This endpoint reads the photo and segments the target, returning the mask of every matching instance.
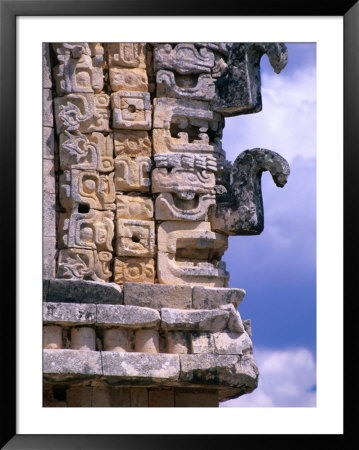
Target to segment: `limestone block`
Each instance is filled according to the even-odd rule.
[[[104,348],[105,351],[124,352],[128,351],[128,343],[127,330],[122,328],[114,327],[116,328],[111,328],[105,329],[103,334]]]
[[[144,330],[142,329],[135,332],[135,352],[152,353],[159,353],[159,334],[157,330]]]
[[[42,218],[43,232],[43,236],[48,237],[56,237],[56,197],[55,193],[43,192]]]
[[[51,379],[58,380],[75,378],[101,376],[102,374],[101,353],[97,351],[84,351],[68,349],[64,350],[58,349],[60,350],[43,350],[43,372],[46,379]]]
[[[146,43],[138,43],[132,42],[130,43],[109,43],[107,44],[109,63],[110,67],[115,67],[115,66],[135,68],[137,67],[142,69],[146,68],[145,56],[146,56]]]
[[[220,332],[213,334],[214,353],[219,354],[237,354],[241,355],[248,354],[252,354],[253,350],[253,346],[251,340],[246,332],[240,334],[232,332]]]
[[[175,407],[218,407],[219,402],[218,398],[218,394],[217,390],[209,390],[205,392],[199,392],[193,389],[187,391],[181,390],[175,390]]]
[[[42,88],[47,88],[51,89],[52,87],[51,67],[50,58],[50,48],[48,43],[42,43]]]
[[[177,261],[175,254],[167,253],[158,251],[157,256],[157,274],[160,284],[172,284],[181,285],[223,287],[227,286],[229,275],[225,268],[225,263],[221,261],[213,263],[205,262],[197,260],[191,261]]]
[[[157,327],[160,322],[160,315],[157,310],[136,306],[126,305],[97,305],[97,323],[103,325],[115,325],[123,327],[136,328],[148,328]]]
[[[114,179],[116,191],[139,191],[144,192],[149,191],[149,187],[151,183],[149,176],[151,169],[151,160],[149,157],[141,156],[133,158],[126,155],[120,155],[115,158],[115,173]]]
[[[147,388],[138,388],[132,387],[130,391],[131,399],[131,407],[148,407],[148,392]]]
[[[83,280],[51,279],[48,284],[48,289],[46,297],[46,301],[51,302],[90,303],[123,304],[123,292],[120,286],[114,283],[107,283]]]
[[[205,333],[194,333],[190,335],[191,348],[191,352],[189,353],[196,354],[211,354],[215,353],[214,350],[214,345],[212,335],[212,333],[207,332]]]
[[[214,79],[208,74],[200,74],[198,77],[194,76],[188,76],[184,75],[181,77],[173,75],[175,73],[165,70],[159,70],[156,75],[156,98],[162,97],[210,101],[215,97],[215,86]]]
[[[56,193],[55,186],[55,173],[54,160],[52,159],[43,159],[43,192],[48,192],[46,193],[54,194]]]
[[[228,323],[229,315],[228,311],[218,310],[190,310],[188,311],[179,309],[163,308],[161,311],[161,328],[168,330],[199,331],[209,331],[214,332],[222,330],[226,328]]]
[[[95,171],[89,171],[73,169],[64,171],[59,178],[59,183],[60,187],[59,192],[60,203],[67,211],[72,210],[79,205],[87,205],[87,213],[89,208],[102,210],[115,209],[115,188],[113,178],[115,174],[102,175]]]
[[[148,82],[146,70],[137,68],[119,68],[110,68],[109,74],[110,76],[110,83],[112,91],[127,91],[148,92]]]
[[[116,217],[122,219],[145,220],[153,220],[153,202],[152,198],[144,196],[138,193],[132,193],[127,195],[119,194],[116,195]]]
[[[228,237],[211,231],[209,222],[187,222],[167,221],[161,223],[158,228],[158,250],[161,252],[167,252],[172,254],[176,254],[178,258],[185,258],[202,260],[219,260],[228,246]]]
[[[116,254],[119,256],[124,256],[147,257],[154,256],[156,250],[155,241],[155,236],[154,221],[142,220],[121,219],[117,219],[116,224]]]
[[[233,304],[236,309],[242,301],[246,293],[245,290],[237,288],[217,288],[195,286],[193,290],[193,308],[198,309],[214,309],[218,308],[222,305]]]
[[[193,43],[180,43],[172,47],[172,44],[156,44],[154,50],[154,58],[155,70],[164,69],[173,70],[180,74],[203,73],[210,73],[211,69],[214,65],[214,57],[213,52],[206,48],[202,48],[197,50]]]
[[[168,307],[171,308],[187,309],[191,308],[192,302],[192,288],[189,286],[180,286],[153,284],[131,283],[129,282],[124,284],[124,305],[133,305],[152,308],[157,310]]]
[[[243,321],[243,325],[245,329],[246,332],[249,336],[250,337],[252,336],[252,332],[251,321],[250,319],[247,319]]]
[[[120,258],[114,258],[114,282],[120,284],[127,282],[144,283],[154,283],[154,259],[150,258],[126,257]]]
[[[147,384],[153,382],[161,382],[174,381],[178,380],[180,370],[179,359],[178,355],[162,354],[140,353],[132,352],[134,353],[106,352],[101,352],[103,367],[103,373],[105,376],[112,377],[116,380],[129,380],[133,383]]]
[[[207,219],[207,213],[210,206],[216,204],[215,195],[211,193],[195,195],[192,200],[184,200],[174,193],[166,192],[161,194],[156,198],[155,205],[155,214],[156,220],[161,220],[165,221],[169,220],[186,221],[192,220],[193,221],[202,221]]]
[[[151,143],[148,132],[140,130],[123,130],[119,131],[115,131],[114,136],[114,140],[115,152],[116,156],[121,155],[126,155],[131,157],[144,156],[151,156]]]
[[[79,350],[94,351],[96,350],[96,336],[94,328],[86,327],[71,327],[71,348],[75,350]]]
[[[121,129],[142,130],[147,130],[151,129],[151,111],[150,94],[148,93],[137,91],[118,91],[118,92],[111,94],[111,100],[113,111],[113,128]]]
[[[232,303],[227,305],[221,305],[220,304],[219,309],[226,310],[229,312],[229,316],[228,327],[229,330],[238,333],[244,333],[245,329],[240,315],[236,308],[235,308]]]
[[[52,322],[68,324],[80,324],[84,323],[89,324],[94,324],[96,321],[96,305],[92,304],[63,303],[60,302],[43,302],[43,322]]]
[[[89,386],[74,386],[67,389],[66,394],[66,401],[68,407],[92,407],[92,401],[93,387]]]
[[[62,56],[70,57],[75,58],[79,58],[83,55],[91,56],[91,48],[89,43],[77,42],[73,42],[69,43],[65,42],[63,43],[52,43],[52,47],[56,54],[58,58]]]
[[[187,333],[186,333],[179,331],[169,331],[166,335],[166,353],[182,354],[186,354],[189,353],[189,346],[187,337]]]
[[[63,96],[54,98],[57,134],[67,131],[78,131],[82,133],[91,133],[97,131],[106,132],[110,132],[109,123],[109,105],[110,97],[104,93],[98,94],[87,93],[77,94],[74,93]]]
[[[114,170],[113,149],[113,135],[104,136],[102,133],[96,132],[85,135],[78,131],[71,133],[65,130],[65,132],[60,134],[60,166],[62,170],[70,169],[93,170],[104,172],[110,172]]]
[[[44,236],[42,241],[43,243],[43,278],[49,279],[55,277],[56,265],[56,258],[57,254],[56,237],[48,237]]]
[[[43,348],[46,349],[61,349],[62,347],[62,330],[61,326],[55,325],[47,325],[43,327]]]
[[[236,355],[192,354],[194,355],[180,355],[181,366],[180,381],[189,382],[193,384],[226,386],[237,387],[245,386],[248,393],[257,387],[258,379],[258,370],[254,361],[251,355],[244,357]]]
[[[109,252],[97,252],[93,250],[74,248],[61,250],[59,252],[57,278],[75,279],[84,279],[96,281],[108,281],[112,274],[112,273],[109,269],[110,262],[112,258],[112,254]]]
[[[42,125],[48,127],[54,127],[53,106],[52,92],[51,89],[43,89],[42,92]]]
[[[87,54],[83,53],[78,57],[73,57],[69,54],[63,55],[58,54],[58,58],[59,64],[54,69],[54,77],[56,84],[56,91],[58,95],[62,95],[72,93],[98,93],[102,91],[103,87],[103,64],[103,55],[98,54],[98,55],[92,58]]]
[[[149,407],[173,407],[175,406],[174,401],[174,393],[173,389],[150,389],[148,394],[149,396]]]
[[[83,248],[94,249],[98,251],[113,251],[112,244],[114,233],[114,213],[110,211],[99,211],[91,209],[88,213],[81,213],[77,212],[60,214],[59,227],[59,240],[58,244],[59,248]]]
[[[46,159],[54,159],[54,129],[50,127],[45,127],[45,125],[42,129],[42,157]]]

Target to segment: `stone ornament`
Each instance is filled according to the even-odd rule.
[[[148,192],[151,182],[149,175],[151,170],[151,160],[149,157],[141,156],[133,158],[126,155],[120,155],[115,158],[115,167],[114,180],[116,192],[123,191],[135,191]]]
[[[135,91],[132,92],[128,91],[119,91],[111,95],[111,101],[113,112],[113,127],[120,129],[147,130],[151,130],[151,108],[150,97],[148,93]]]

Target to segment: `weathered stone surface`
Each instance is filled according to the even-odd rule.
[[[137,130],[147,130],[151,129],[151,111],[150,94],[145,92],[135,91],[119,91],[111,95],[111,99],[113,111],[113,128]]]
[[[42,129],[42,154],[43,158],[48,159],[54,159],[54,129],[50,127],[45,127],[45,125]]]
[[[153,200],[149,197],[145,197],[137,193],[132,193],[127,195],[120,194],[116,195],[116,217],[121,219],[144,220],[153,220]]]
[[[249,392],[257,387],[258,371],[252,356],[241,357],[236,355],[197,354],[195,355],[180,355],[181,368],[180,381],[189,382],[193,384],[206,385],[216,385],[238,387],[243,387],[240,385],[246,385],[247,392]]]
[[[245,330],[249,336],[250,338],[252,335],[251,320],[249,319],[247,319],[243,321],[243,323]]]
[[[90,170],[94,170],[102,172],[110,172],[114,170],[113,147],[113,137],[112,133],[107,136],[98,132],[94,132],[86,135],[81,133],[78,130],[71,133],[67,131],[60,134],[60,165],[62,170],[71,169]]]
[[[189,353],[188,333],[180,331],[170,331],[166,333],[166,353],[185,354]]]
[[[83,280],[51,279],[53,280],[49,280],[47,296],[45,301],[52,302],[89,303],[122,304],[123,302],[123,292],[120,286],[114,283],[107,283]]]
[[[101,353],[96,351],[90,352],[92,351],[68,350],[43,350],[43,372],[46,378],[61,379],[68,379],[72,377],[76,378],[87,377],[101,376],[102,374]]]
[[[96,351],[96,336],[94,328],[82,326],[83,327],[71,327],[71,348],[76,350],[89,351]]]
[[[43,192],[48,192],[46,193],[54,194],[56,193],[55,184],[55,171],[54,160],[50,159],[43,159]]]
[[[211,193],[209,194],[196,195],[193,200],[184,200],[173,193],[165,192],[167,193],[162,193],[156,198],[155,207],[155,214],[156,220],[161,220],[165,221],[169,220],[186,221],[192,220],[193,221],[202,221],[207,219],[207,214],[209,207],[215,204],[215,195]]]
[[[140,283],[154,283],[154,274],[155,270],[154,265],[154,259],[141,257],[142,258],[134,257],[116,257],[114,260],[114,279],[115,283],[122,284],[127,282]]]
[[[202,74],[197,77],[195,76],[182,76],[179,80],[179,76],[175,77],[174,73],[166,70],[158,70],[156,77],[156,81],[157,85],[156,96],[161,97],[200,100],[211,101],[215,96],[215,82],[209,74]]]
[[[42,218],[43,228],[43,236],[48,237],[56,237],[56,197],[55,193],[43,192]]]
[[[116,244],[116,254],[119,256],[125,256],[148,257],[154,256],[156,248],[155,243],[155,237],[154,222],[146,220],[117,219],[116,235],[117,239]]]
[[[43,348],[46,349],[61,349],[62,347],[62,330],[61,326],[53,325],[47,325],[43,327]]]
[[[173,46],[170,44],[159,44],[155,45],[154,56],[155,70],[164,69],[174,70],[180,74],[205,73],[210,73],[211,69],[214,65],[214,55],[210,50],[203,48],[198,51],[194,45],[190,43],[181,43]]]
[[[42,88],[47,88],[51,89],[52,87],[51,67],[50,58],[50,48],[48,43],[42,43]]]
[[[159,312],[153,309],[142,307],[127,305],[103,305],[99,304],[97,307],[97,324],[105,324],[118,325],[123,327],[138,328],[157,327],[160,322],[160,316]]]
[[[82,213],[76,212],[60,214],[59,227],[58,226],[59,236],[58,248],[82,248],[95,249],[100,252],[103,251],[113,252],[112,242],[114,235],[114,213],[110,211],[99,211],[91,209],[88,213]]]
[[[93,386],[75,386],[69,388],[66,392],[66,401],[68,407],[92,407],[92,402]]]
[[[94,250],[76,248],[72,248],[59,251],[58,265],[57,278],[65,278],[70,280],[83,279],[97,281],[108,281],[112,274],[109,268],[112,255],[108,252],[100,252],[98,253]]]
[[[73,169],[71,170],[66,170],[61,174],[59,179],[60,189],[59,194],[60,202],[65,209],[72,210],[80,205],[87,205],[89,208],[102,210],[109,209],[115,209],[115,188],[113,180],[114,173],[107,175],[101,175],[95,171],[89,171]]]
[[[222,305],[233,304],[237,308],[242,301],[245,295],[245,290],[237,288],[214,288],[208,287],[196,286],[193,290],[193,308],[200,309],[215,309]]]
[[[150,389],[149,392],[149,407],[173,407],[175,406],[174,401],[174,393],[173,389]]]
[[[44,236],[42,240],[43,244],[43,278],[49,279],[55,277],[56,265],[57,250],[56,243],[56,237],[48,237]]]
[[[43,113],[42,119],[42,123],[43,127],[54,127],[54,123],[53,106],[52,92],[51,89],[43,89],[42,92],[42,115]]]
[[[244,235],[259,234],[263,231],[264,225],[263,205],[261,187],[261,178],[263,171],[269,170],[277,187],[282,187],[286,184],[290,171],[287,161],[278,154],[272,151],[258,148],[244,151],[236,158],[231,171],[231,183],[229,192],[223,195],[220,194],[217,198],[217,207],[213,209],[210,218],[212,229],[231,235]]]
[[[148,392],[147,388],[140,388],[132,387],[130,391],[131,399],[131,407],[148,407]]]
[[[107,46],[109,57],[109,63],[110,67],[131,67],[133,68],[138,67],[143,69],[146,68],[146,64],[145,60],[146,52],[145,43],[136,43],[108,43]]]
[[[111,68],[109,72],[111,89],[116,92],[121,90],[124,91],[133,91],[148,92],[148,82],[146,70],[137,68],[119,68]]]
[[[209,331],[213,332],[225,329],[227,326],[229,315],[228,311],[218,310],[193,310],[187,311],[178,309],[162,308],[161,311],[161,328],[169,330],[203,331]]]
[[[151,184],[149,174],[151,170],[151,160],[149,157],[141,156],[133,158],[126,155],[120,155],[115,158],[115,170],[114,179],[116,191],[139,191],[144,192],[148,191]]]
[[[52,322],[72,324],[81,324],[79,323],[94,324],[96,321],[96,305],[92,304],[64,303],[58,302],[43,302],[43,322]]]
[[[214,390],[203,392],[199,392],[195,390],[191,389],[192,390],[175,390],[175,405],[173,406],[180,407],[218,407],[218,394],[216,390]]]
[[[177,355],[162,354],[105,352],[101,352],[103,367],[103,372],[105,376],[115,377],[119,379],[130,380],[133,382],[140,382],[144,384],[153,382],[174,381],[178,379],[180,370],[179,359]]]
[[[189,286],[174,286],[168,285],[168,286],[156,284],[156,285],[137,283],[124,283],[124,304],[129,305],[134,305],[153,308],[158,310],[162,308],[170,307],[182,309],[187,309],[191,308],[192,302],[192,288]]]
[[[252,342],[246,332],[240,334],[238,333],[221,331],[216,333],[196,333],[191,335],[192,354],[229,354],[238,355],[251,354],[253,350]]]
[[[96,131],[109,132],[109,103],[110,99],[108,95],[104,94],[78,93],[74,93],[59,97],[54,97],[57,134],[67,131],[79,131],[82,133],[90,133]]]
[[[141,329],[135,332],[135,352],[151,353],[152,354],[159,353],[159,334],[157,330],[150,329],[150,330],[145,329]]]
[[[219,309],[223,310],[227,310],[229,312],[228,329],[236,333],[244,333],[245,331],[244,325],[243,323],[240,315],[236,308],[235,308],[232,303],[227,305],[221,305],[220,304]]]
[[[126,352],[129,350],[129,346],[127,329],[122,328],[118,327],[110,328],[104,330],[103,334],[104,350],[107,351],[111,351]]]
[[[151,157],[151,142],[147,131],[133,130],[130,131],[126,130],[119,131],[115,131],[114,136],[114,140],[115,152],[116,156],[121,155],[126,155],[131,157],[144,156]]]

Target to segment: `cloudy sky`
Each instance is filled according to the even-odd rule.
[[[275,74],[265,55],[261,62],[262,92],[263,110],[259,113],[226,119],[223,142],[229,160],[233,161],[242,150],[258,147],[275,151],[287,159],[292,170],[287,185],[282,189],[276,187],[269,173],[265,172],[262,177],[262,186],[265,217],[265,228],[260,236],[239,236],[229,238],[229,248],[223,257],[230,273],[230,287],[239,287],[245,289],[247,293],[239,309],[242,319],[251,318],[252,324],[254,355],[260,371],[259,387],[251,394],[223,403],[222,406],[274,407],[287,406],[315,406],[316,402],[316,175],[316,45],[308,43],[287,43],[289,53],[288,64],[280,74]]]

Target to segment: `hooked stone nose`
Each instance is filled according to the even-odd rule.
[[[227,63],[228,69],[222,76],[217,79],[216,86],[216,95],[212,103],[213,110],[227,117],[258,112],[262,109],[260,71],[260,61],[262,56],[266,53],[273,68],[275,73],[279,73],[287,65],[288,55],[287,47],[282,43],[235,43],[231,48]]]

